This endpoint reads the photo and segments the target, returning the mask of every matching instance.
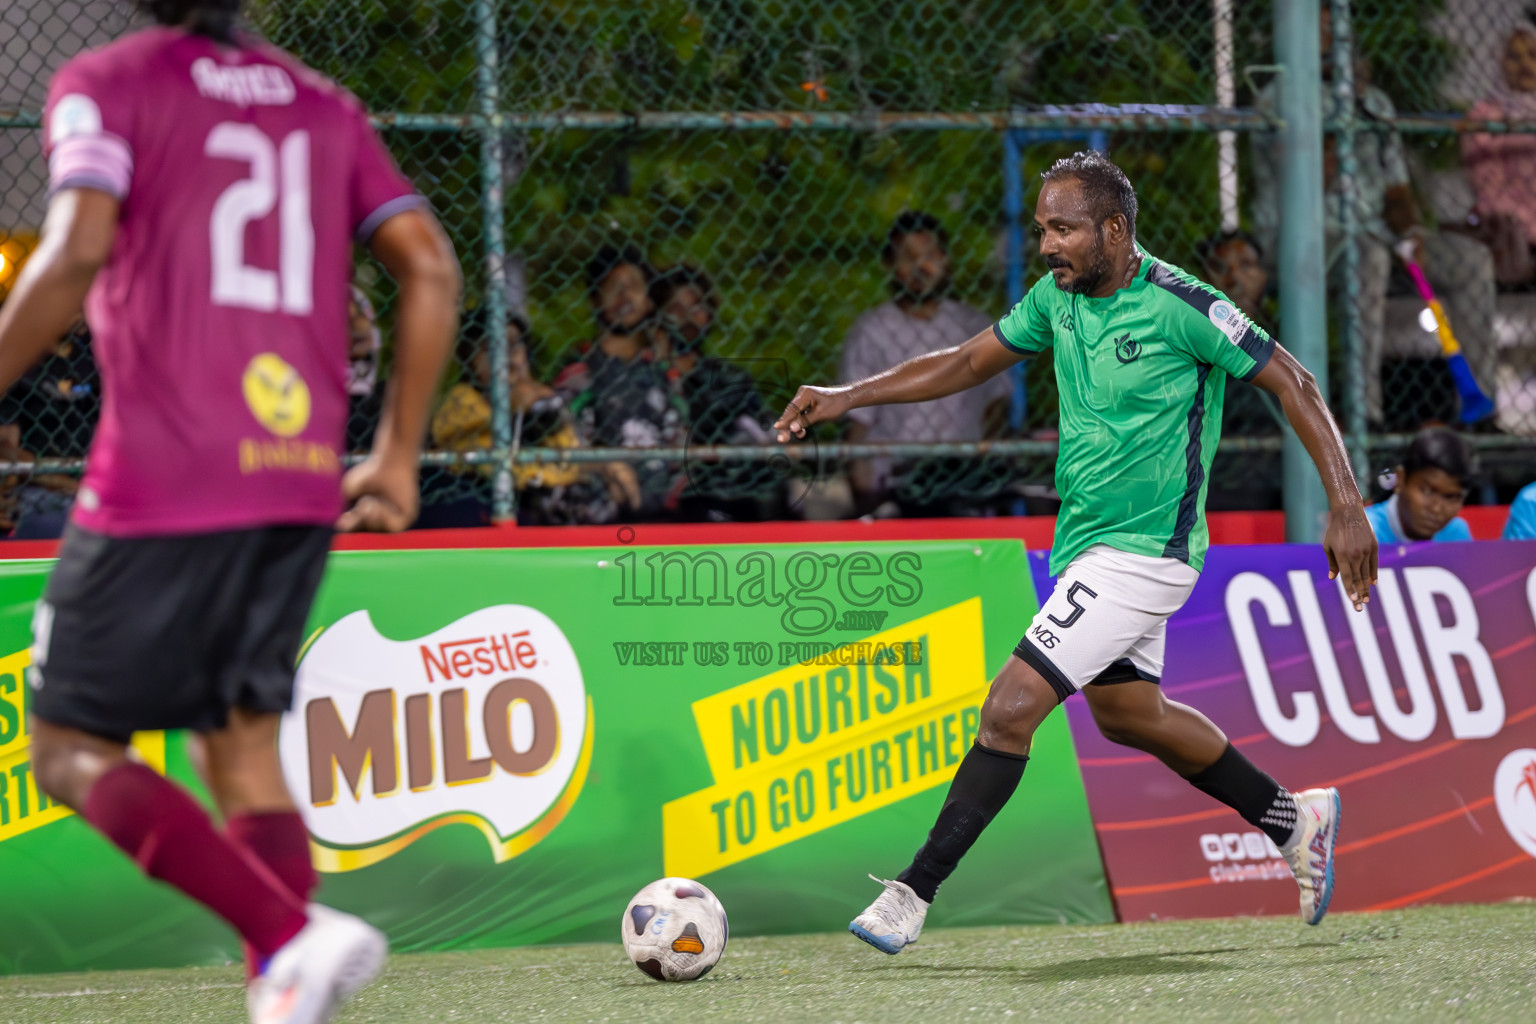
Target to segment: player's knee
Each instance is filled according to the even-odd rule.
[[[1004,686],[999,682],[994,684],[982,709],[978,740],[983,746],[1006,751],[1027,751],[1035,728],[1055,705],[1045,703],[1032,690]]]
[[[29,747],[29,754],[32,774],[39,790],[54,802],[78,808],[84,794],[76,791],[79,789],[73,768],[73,751],[69,745],[45,731],[34,732]]]
[[[1102,736],[1113,743],[1131,747],[1139,747],[1142,739],[1140,731],[1119,717],[1111,717],[1107,718],[1095,716],[1095,722]]]

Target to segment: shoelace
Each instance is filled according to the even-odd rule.
[[[884,890],[874,903],[883,910],[890,909],[904,917],[910,915],[915,908],[911,906],[912,896],[896,882],[881,879],[871,874],[868,877],[884,886]]]

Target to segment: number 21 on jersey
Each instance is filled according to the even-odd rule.
[[[212,300],[217,305],[304,316],[312,312],[315,240],[310,207],[310,132],[295,129],[277,144],[263,131],[252,124],[225,122],[213,127],[203,147],[206,156],[245,162],[250,174],[227,187],[214,204],[210,221]],[[279,258],[277,271],[249,266],[245,259],[245,234],[247,225],[270,215],[276,206],[278,215]]]

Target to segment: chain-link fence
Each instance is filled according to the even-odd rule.
[[[1410,431],[1427,422],[1445,423],[1465,432],[1482,454],[1481,497],[1506,500],[1536,473],[1536,262],[1536,33],[1526,0],[1463,0],[1442,4],[1406,4],[1367,0],[1328,0],[1323,15],[1326,76],[1322,106],[1333,127],[1325,152],[1330,306],[1338,321],[1332,360],[1347,432],[1377,470],[1392,467]],[[1446,358],[1453,344],[1461,355]]]
[[[832,383],[965,338],[997,319],[1043,270],[1027,229],[1041,169],[1076,148],[1103,148],[1126,169],[1141,197],[1138,238],[1146,250],[1219,284],[1260,323],[1277,330],[1273,13],[1269,2],[1080,0],[1024,9],[1009,1],[647,0],[268,0],[247,5],[255,28],[360,95],[405,171],[431,199],[465,264],[467,309],[457,357],[432,424],[433,462],[424,472],[428,523],[470,523],[513,511],[525,522],[1052,511],[1055,403],[1050,361],[1036,358],[993,386],[932,406],[892,407],[819,431],[812,444],[785,450],[769,443],[767,428],[800,383]],[[1535,123],[1536,96],[1481,79],[1521,12],[1515,0],[1372,0],[1323,3],[1339,26],[1322,87],[1330,136],[1324,170],[1330,195],[1357,194],[1351,219],[1330,200],[1331,368],[1335,406],[1365,464],[1381,469],[1419,423],[1457,419],[1461,406],[1406,270],[1366,211],[1366,166],[1401,153],[1406,190],[1424,225],[1424,267],[1497,414],[1469,428],[1502,488],[1536,475],[1536,304],[1528,235],[1515,244],[1499,201],[1536,223],[1536,137],[1502,133],[1482,147],[1455,116],[1492,88],[1509,107],[1472,116]],[[0,80],[0,248],[15,266],[41,224],[45,178],[35,136],[48,74],[78,48],[112,39],[129,25],[127,3],[13,0],[0,14],[8,70]],[[97,400],[84,333],[7,401],[24,449],[46,459],[81,456]],[[1253,388],[1232,386],[1210,492],[1211,508],[1278,507],[1280,430],[1275,412]],[[355,318],[353,450],[364,450],[389,360],[390,285],[365,258],[357,277],[385,332],[375,374],[367,316]],[[1472,190],[1503,160],[1501,199],[1444,210],[1464,149]],[[1353,78],[1360,102],[1326,106]]]

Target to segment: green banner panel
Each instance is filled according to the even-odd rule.
[[[323,901],[367,916],[400,951],[613,940],[624,904],[640,886],[665,874],[701,877],[725,901],[736,935],[841,929],[878,891],[865,874],[894,875],[920,843],[975,732],[988,681],[1006,660],[1037,604],[1018,541],[904,543],[336,553],[321,591],[279,741],[285,774],[310,828]],[[138,875],[131,864],[66,810],[41,800],[29,772],[24,721],[30,614],[50,563],[0,563],[0,885],[8,910],[0,948],[0,970],[13,972],[220,962],[239,956],[233,934],[198,907]],[[975,848],[929,917],[933,925],[1113,920],[1112,908],[1065,717],[1055,716],[1040,730],[1021,791]],[[182,734],[146,734],[135,741],[148,763],[202,793]]]

